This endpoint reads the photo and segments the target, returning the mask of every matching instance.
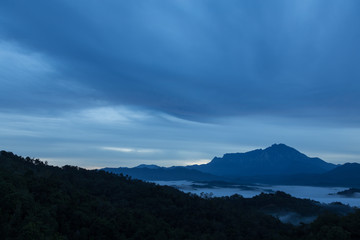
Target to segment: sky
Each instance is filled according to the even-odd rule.
[[[284,143],[310,156],[334,163],[360,162],[360,0],[272,0],[219,1],[215,0],[136,0],[76,0],[1,0],[0,5],[0,148],[24,156],[39,158],[53,165],[75,165],[88,168],[111,167],[131,167],[141,164],[156,164],[162,166],[201,164],[229,152],[242,152],[267,147],[275,143]]]

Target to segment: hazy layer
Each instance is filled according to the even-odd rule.
[[[259,194],[263,192],[268,193],[279,191],[285,192],[295,197],[299,198],[310,199],[324,203],[340,202],[352,206],[360,207],[360,197],[347,197],[339,195],[332,195],[340,191],[346,190],[348,188],[338,187],[323,187],[301,186],[270,185],[248,186],[239,186],[239,188],[218,188],[220,187],[209,188],[193,187],[192,184],[200,185],[200,184],[187,181],[156,181],[154,182],[160,185],[166,185],[173,186],[184,192],[188,193],[188,192],[200,195],[202,193],[212,193],[214,197],[229,196],[236,194],[241,195],[246,198],[250,198]],[[248,187],[248,189],[243,189],[244,187]]]

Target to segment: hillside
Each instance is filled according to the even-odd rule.
[[[91,171],[73,166],[55,167],[49,166],[37,159],[23,158],[8,152],[0,151],[0,239],[308,239],[312,236],[325,236],[329,239],[358,239],[360,235],[358,231],[360,227],[360,211],[342,217],[337,215],[322,213],[326,208],[313,201],[296,199],[284,193],[263,194],[248,200],[237,195],[220,198],[205,198],[183,193],[171,187],[164,187],[100,171]],[[306,216],[321,215],[313,224],[296,227],[284,224],[270,215],[277,212],[288,212]]]

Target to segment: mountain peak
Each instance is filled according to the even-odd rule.
[[[292,158],[296,156],[296,155],[300,156],[301,155],[302,157],[306,156],[306,155],[300,152],[294,148],[288,146],[284,144],[280,143],[281,144],[274,144],[271,146],[263,150],[264,151],[268,153],[274,153],[278,155],[280,154],[283,155],[291,155]]]
[[[276,143],[265,149],[266,150],[284,150],[293,151],[300,152],[296,150],[296,149],[286,145],[286,144],[281,143],[277,144]]]
[[[282,143],[275,143],[273,144],[269,147],[267,148],[292,148]]]

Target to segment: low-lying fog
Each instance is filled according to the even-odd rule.
[[[261,192],[268,193],[279,191],[285,192],[295,197],[299,198],[303,198],[310,199],[324,203],[339,202],[353,206],[360,207],[360,196],[353,197],[349,197],[338,195],[335,193],[348,189],[341,187],[324,187],[302,186],[269,185],[244,186],[244,185],[224,187],[207,187],[207,185],[203,183],[199,183],[187,181],[153,181],[160,185],[166,185],[175,187],[184,192],[188,193],[188,192],[200,195],[202,193],[208,193],[215,197],[226,196],[230,196],[234,194],[239,194],[246,198],[250,198],[261,193]]]

